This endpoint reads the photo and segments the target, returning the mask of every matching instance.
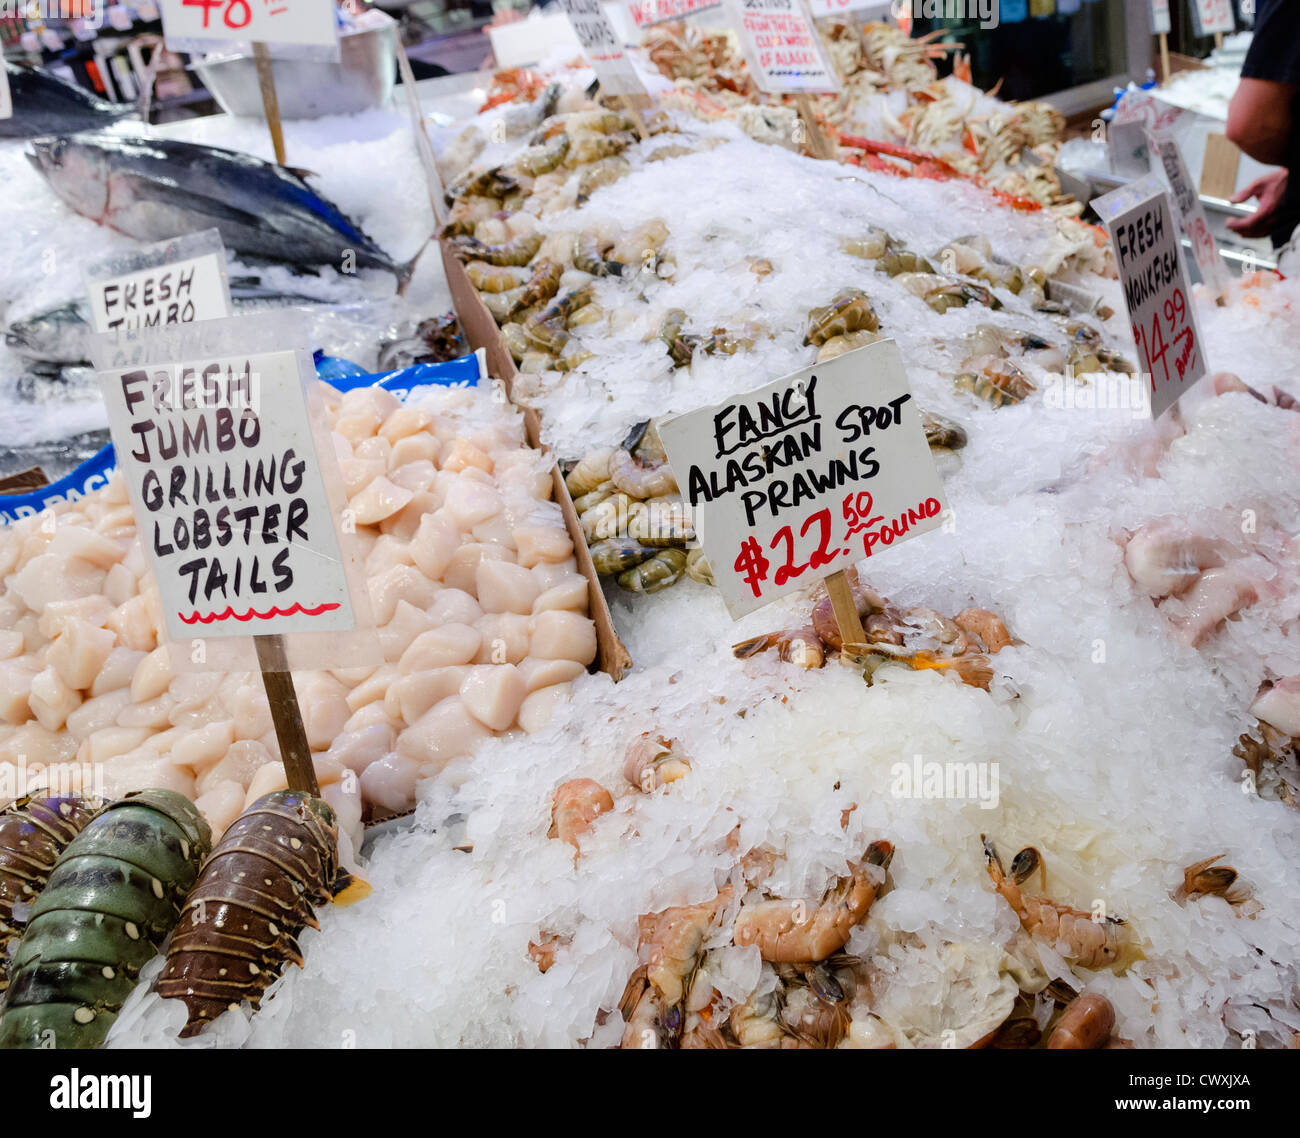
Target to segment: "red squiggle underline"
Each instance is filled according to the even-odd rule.
[[[177,614],[185,624],[203,623],[207,624],[232,618],[244,622],[254,619],[267,620],[280,616],[285,617],[300,613],[304,615],[313,616],[342,607],[338,602],[326,602],[312,608],[306,608],[297,602],[286,610],[274,606],[264,613],[252,608],[241,614],[235,613],[231,605],[223,612],[203,615],[196,611],[188,616],[182,613]]]

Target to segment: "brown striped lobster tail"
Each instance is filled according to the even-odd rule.
[[[60,797],[27,797],[19,799],[0,812],[0,992],[8,988],[11,950],[24,931],[31,906],[44,888],[57,858],[95,814],[99,804],[73,796]]]
[[[162,997],[184,999],[190,1012],[181,1036],[195,1035],[225,1011],[247,1000],[256,1011],[265,990],[277,979],[287,961],[303,965],[297,938],[304,927],[318,927],[314,907],[368,887],[338,870],[338,837],[332,808],[301,791],[279,790],[260,798],[228,827],[207,861],[185,903],[155,989]]]

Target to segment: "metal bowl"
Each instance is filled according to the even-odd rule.
[[[396,78],[397,23],[390,19],[381,25],[339,34],[340,58],[338,62],[321,62],[293,59],[273,59],[273,72],[281,119],[311,119],[330,115],[351,114],[383,107],[391,94]],[[232,116],[263,118],[263,107],[255,62],[250,54],[196,63],[195,69],[203,83],[223,109]]]

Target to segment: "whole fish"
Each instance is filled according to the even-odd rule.
[[[257,259],[300,265],[331,265],[345,273],[370,267],[393,273],[403,294],[422,250],[407,262],[398,264],[334,205],[316,193],[303,178],[303,172],[237,152],[173,140],[126,139],[101,134],[34,140],[27,158],[71,208],[97,222],[144,242],[159,242],[216,226],[227,249]]]
[[[11,94],[12,116],[0,121],[0,138],[24,138],[102,129],[123,118],[135,113],[134,105],[116,104],[102,100],[80,86],[65,81],[47,71],[4,62],[4,67]]]
[[[25,359],[64,367],[76,365],[91,365],[90,338],[92,332],[89,302],[78,298],[8,326],[4,336],[5,345]],[[306,295],[288,294],[261,285],[258,277],[234,277],[229,280],[232,307],[237,315],[268,308],[328,303]],[[36,374],[44,374],[40,368],[32,369]]]

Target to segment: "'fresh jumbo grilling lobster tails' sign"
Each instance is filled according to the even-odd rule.
[[[100,372],[118,464],[126,479],[139,530],[157,579],[169,637],[178,642],[200,637],[260,636],[353,629],[355,622],[345,568],[317,457],[303,389],[304,376],[313,375],[306,353],[284,351]]]
[[[911,395],[897,345],[891,339],[863,347],[724,402],[669,419],[660,425],[660,435],[682,491],[695,513],[696,529],[729,612],[736,618],[812,581],[830,576],[901,541],[940,528],[945,504],[942,482],[931,457],[919,411]]]

